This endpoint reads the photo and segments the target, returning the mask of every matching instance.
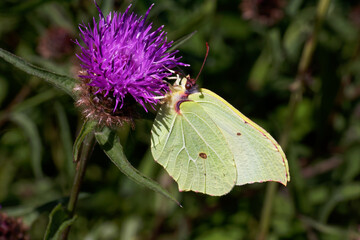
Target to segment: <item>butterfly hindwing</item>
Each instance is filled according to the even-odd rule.
[[[200,105],[202,110],[207,113],[225,137],[227,143],[234,157],[237,170],[237,178],[236,185],[242,185],[248,183],[270,181],[275,181],[280,182],[285,185],[290,179],[288,165],[286,158],[279,144],[266,131],[242,114],[223,99],[214,93],[206,89],[201,89],[201,92],[189,95],[189,100],[193,101]]]

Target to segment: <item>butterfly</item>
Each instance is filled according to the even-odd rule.
[[[290,181],[289,168],[285,154],[278,143],[268,132],[252,121],[215,93],[205,88],[199,89],[195,80],[188,76],[180,78],[178,74],[175,82],[170,88],[170,92],[166,97],[165,103],[159,109],[152,128],[151,149],[154,160],[162,165],[177,183],[180,191],[193,191],[215,196],[225,195],[236,185],[241,185],[258,182],[273,181],[279,182],[286,186],[287,182]]]

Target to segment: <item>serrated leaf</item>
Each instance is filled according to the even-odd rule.
[[[0,57],[26,73],[36,76],[45,80],[56,87],[64,91],[75,99],[75,95],[73,91],[74,85],[75,87],[76,80],[70,77],[51,72],[49,71],[33,65],[21,58],[1,48],[0,49]]]
[[[96,123],[97,122],[91,121],[85,121],[74,143],[73,148],[73,154],[74,162],[76,162],[78,161],[79,153],[80,148],[82,143],[87,135],[95,129]]]
[[[63,232],[66,228],[73,224],[76,219],[76,216],[70,218],[68,214],[62,206],[61,204],[58,204],[52,211],[49,216],[49,222],[44,236],[44,240],[58,240]]]
[[[131,165],[128,161],[124,153],[118,137],[115,131],[113,131],[107,127],[105,127],[101,130],[95,132],[95,136],[97,141],[106,154],[110,159],[119,169],[122,172],[129,178],[140,185],[144,186],[153,190],[161,194],[181,206],[177,200],[173,197],[163,188],[159,184],[153,180],[147,177],[140,172]]]

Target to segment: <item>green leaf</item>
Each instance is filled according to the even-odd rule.
[[[76,215],[72,218],[70,218],[68,214],[65,210],[61,205],[62,204],[58,204],[52,211],[49,216],[49,222],[45,233],[44,240],[58,240],[60,237],[63,231],[68,227],[73,224],[76,219]]]
[[[196,33],[198,32],[196,31],[195,31],[191,32],[191,33],[184,36],[174,42],[172,47],[171,48],[167,50],[167,52],[171,52],[177,49],[178,48],[187,41]]]
[[[310,218],[305,216],[300,216],[300,220],[301,220],[307,225],[323,233],[330,235],[339,237],[339,239],[359,239],[360,237],[360,233],[355,230],[350,229],[350,227],[346,229],[338,227],[339,226],[330,225],[321,223]]]
[[[6,80],[5,78],[1,77],[0,78],[0,106],[1,106],[6,97],[8,93],[9,84]]]
[[[8,161],[8,159],[4,160],[6,161],[0,161],[0,202],[4,202],[4,200],[8,195],[9,190],[11,190],[11,182],[12,184],[14,178],[16,175],[16,167],[14,163],[14,161]]]
[[[11,64],[29,74],[36,76],[45,80],[56,87],[64,91],[75,99],[75,95],[73,91],[74,85],[75,87],[76,80],[70,77],[51,72],[49,71],[33,65],[21,58],[1,48],[0,49],[0,57]]]
[[[72,139],[71,132],[68,120],[63,105],[58,102],[56,102],[54,106],[58,120],[60,129],[60,136],[63,147],[65,154],[64,164],[64,168],[68,175],[68,177],[73,177],[75,172],[74,163],[73,165],[72,146]]]
[[[171,200],[175,202],[180,206],[179,202],[173,197],[163,188],[159,184],[153,180],[147,177],[140,172],[131,165],[128,161],[124,153],[118,137],[115,131],[113,131],[107,127],[105,127],[101,130],[95,132],[95,136],[102,149],[104,150],[106,154],[110,159],[119,169],[121,171],[129,178],[135,182],[141,185],[149,188],[161,194]]]
[[[250,72],[249,81],[249,85],[250,85],[252,89],[257,90],[261,89],[264,85],[269,72],[271,69],[271,65],[272,61],[271,57],[267,48],[264,48],[261,54],[256,61],[253,66]]]
[[[36,125],[28,116],[24,114],[19,112],[15,112],[14,114],[13,112],[10,118],[13,121],[21,127],[26,135],[27,135],[30,143],[31,149],[31,158],[33,170],[36,177],[37,178],[41,178],[43,177],[42,166],[41,168],[42,150],[43,150],[40,136]]]
[[[77,162],[78,160],[79,154],[79,150],[84,139],[87,135],[95,129],[96,123],[97,122],[91,121],[85,121],[74,143],[73,150],[73,154],[74,162]]]
[[[323,223],[327,222],[328,219],[330,215],[337,205],[341,202],[353,200],[358,199],[360,198],[360,182],[354,182],[352,183],[348,183],[350,184],[340,186],[324,205],[320,212],[320,221]]]

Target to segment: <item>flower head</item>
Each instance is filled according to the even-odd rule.
[[[84,81],[91,96],[90,100],[79,99],[78,105],[83,105],[91,100],[92,105],[103,105],[106,109],[86,110],[85,115],[99,114],[99,112],[105,112],[108,116],[104,116],[104,120],[111,122],[111,120],[105,118],[112,118],[118,116],[125,116],[129,104],[136,102],[140,104],[147,112],[146,104],[153,106],[159,102],[159,96],[163,96],[168,90],[168,86],[164,79],[172,74],[169,70],[179,65],[186,66],[186,64],[180,63],[178,58],[174,57],[177,51],[169,52],[172,42],[167,42],[166,35],[162,26],[152,32],[152,23],[146,23],[147,17],[153,5],[152,4],[144,16],[140,16],[129,12],[131,4],[124,13],[119,13],[113,12],[104,17],[97,4],[100,18],[98,22],[93,18],[92,25],[81,24],[79,27],[81,33],[80,36],[85,45],[81,45],[77,39],[76,44],[80,46],[82,52],[77,56],[82,62],[81,66],[83,70],[80,76]]]

